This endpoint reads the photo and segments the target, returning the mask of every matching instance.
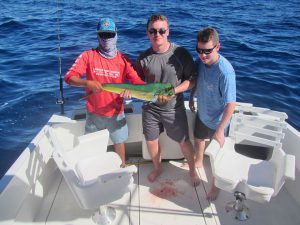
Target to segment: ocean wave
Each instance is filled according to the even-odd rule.
[[[15,19],[10,19],[10,20],[3,22],[0,23],[0,29],[3,31],[10,31],[12,32],[16,30],[21,30],[26,28],[27,26],[23,23],[19,21],[13,20]]]

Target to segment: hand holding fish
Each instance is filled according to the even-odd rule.
[[[97,93],[102,91],[103,89],[103,88],[100,82],[92,80],[87,80],[86,85],[93,93]]]
[[[132,96],[131,95],[130,90],[126,89],[124,91],[120,93],[120,97],[121,97],[125,99],[131,99]]]
[[[159,103],[163,104],[168,102],[174,95],[170,96],[162,95],[160,95],[158,96],[156,101]]]

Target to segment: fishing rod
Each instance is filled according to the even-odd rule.
[[[63,81],[61,65],[61,47],[60,42],[61,44],[60,33],[60,13],[59,4],[59,0],[57,0],[57,29],[58,47],[58,54],[59,72],[59,86],[60,94],[59,98],[56,99],[56,104],[60,105],[60,111],[61,115],[64,115],[64,108],[65,100],[63,94]]]

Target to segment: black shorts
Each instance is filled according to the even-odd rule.
[[[209,128],[200,120],[197,114],[196,113],[196,118],[194,132],[194,137],[198,139],[212,139],[216,131],[216,130]],[[227,137],[229,132],[229,127],[227,127],[224,131],[224,136]]]
[[[198,139],[211,139],[213,136],[216,130],[211,129],[206,126],[199,118],[197,114],[196,117],[194,132],[194,137]]]
[[[184,142],[189,139],[189,132],[187,118],[185,108],[181,108],[174,110],[175,109],[169,110],[164,110],[154,109],[148,105],[143,105],[142,119],[143,123],[143,132],[147,141],[151,141],[159,138],[160,133],[166,130],[166,134],[173,140],[180,143]]]

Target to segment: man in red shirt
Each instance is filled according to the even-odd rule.
[[[120,156],[122,160],[121,168],[125,166],[125,148],[124,143],[128,137],[128,128],[126,122],[124,111],[123,97],[131,97],[128,91],[120,95],[104,91],[101,84],[106,83],[124,83],[127,81],[134,84],[144,84],[145,82],[141,80],[130,61],[121,52],[117,50],[117,30],[114,21],[110,18],[101,18],[97,27],[97,37],[100,45],[95,49],[84,51],[76,60],[65,76],[65,80],[69,85],[82,86],[86,87],[86,93],[92,91],[95,93],[87,98],[86,106],[87,110],[85,132],[88,133],[104,129],[108,129],[112,141],[116,151]],[[86,79],[82,79],[82,75],[86,75]]]

